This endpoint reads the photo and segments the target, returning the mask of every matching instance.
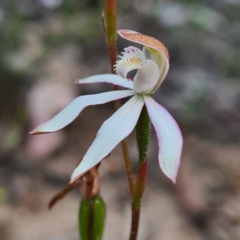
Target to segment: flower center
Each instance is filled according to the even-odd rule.
[[[117,61],[115,67],[116,73],[126,79],[129,72],[133,70],[137,69],[137,72],[133,79],[134,85],[134,89],[136,93],[147,94],[151,94],[154,90],[158,84],[160,77],[160,71],[159,67],[157,63],[150,53],[145,47],[143,51],[135,47],[131,46],[124,49],[124,51],[120,57],[120,60]]]

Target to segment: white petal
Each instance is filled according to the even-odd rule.
[[[136,124],[144,104],[142,97],[135,95],[108,119],[105,121],[99,130],[96,137],[94,141],[86,153],[78,167],[74,171],[71,177],[71,182],[73,182],[78,176],[92,168],[108,155],[118,143],[130,134],[134,128]]]
[[[129,71],[139,68],[141,66],[142,60],[143,62],[146,58],[144,54],[140,49],[139,49],[135,47],[131,46],[124,49],[123,56],[118,56],[122,58],[121,59],[117,61],[115,66],[116,70],[116,73],[123,77],[124,78],[126,78]]]
[[[91,95],[86,95],[78,97],[69,104],[61,111],[54,117],[48,121],[39,125],[34,130],[29,133],[32,134],[39,134],[46,133],[55,132],[63,128],[72,122],[80,113],[84,108],[88,106],[93,105],[103,104],[114,100],[123,98],[131,96],[135,93],[131,90],[117,90],[119,91],[114,91],[97,94]]]
[[[158,83],[155,87],[153,91],[153,93],[157,90],[165,78],[169,70],[169,61],[163,56],[165,55],[161,55],[157,53],[159,52],[154,52],[153,50],[149,49],[149,50],[151,53],[151,59],[159,66],[160,76]]]
[[[134,88],[135,92],[146,94],[148,94],[152,93],[153,89],[154,89],[158,82],[159,76],[160,74],[158,66],[154,61],[150,60],[147,60],[143,61],[140,68],[139,67],[133,81],[134,83]]]
[[[111,83],[111,84],[120,86],[125,88],[132,89],[133,89],[133,82],[131,81],[129,81],[118,75],[114,74],[98,74],[100,75],[96,75],[82,79],[76,81],[75,83],[80,84],[98,83]]]
[[[180,162],[181,153],[182,151],[183,141],[181,132],[176,122],[166,109],[160,105],[149,96],[144,96],[144,99],[150,119],[155,129],[158,140],[158,144],[159,150],[158,156],[160,167],[166,176],[170,178],[175,184],[176,181],[177,173]]]

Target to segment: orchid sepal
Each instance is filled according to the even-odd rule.
[[[177,174],[180,162],[180,160],[183,144],[183,140],[182,135],[180,129],[178,125],[174,119],[167,110],[155,101],[152,97],[148,96],[144,96],[144,101],[150,118],[157,135],[158,143],[158,155],[159,165],[165,175],[169,178],[175,183],[176,182]]]
[[[97,75],[81,79],[75,81],[76,84],[84,84],[101,83],[108,83],[122,87],[129,89],[134,89],[133,82],[126,79],[116,74],[101,74]]]
[[[114,91],[96,94],[90,95],[81,96],[77,98],[67,105],[66,107],[50,120],[39,125],[33,130],[29,133],[33,135],[49,133],[58,131],[60,130],[72,122],[80,113],[84,108],[91,105],[95,105],[102,104],[119,99],[127,97],[134,95],[134,91],[132,90],[117,90],[119,91]]]

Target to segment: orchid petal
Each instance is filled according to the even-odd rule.
[[[149,96],[144,96],[144,99],[150,119],[155,129],[158,140],[158,145],[159,149],[158,156],[160,167],[166,176],[170,178],[175,184],[176,181],[177,173],[180,162],[181,153],[183,144],[182,135],[180,130],[176,122],[166,109],[160,105]]]
[[[32,134],[41,134],[46,133],[55,132],[63,128],[72,122],[80,113],[84,108],[91,105],[95,105],[102,104],[119,99],[131,96],[135,93],[131,90],[117,90],[119,91],[114,91],[97,94],[91,95],[86,95],[78,97],[69,104],[61,111],[54,117],[48,121],[37,126],[34,130],[29,133]]]
[[[156,85],[158,81],[159,77],[159,69],[157,65],[154,61],[150,60],[147,60],[143,61],[140,68],[139,67],[133,81],[134,83],[134,91],[138,93],[148,94],[152,92]]]
[[[131,46],[130,47],[124,48],[124,52],[122,52],[123,55],[118,57],[122,58],[121,59],[117,61],[115,66],[116,70],[116,73],[123,77],[124,78],[126,78],[129,71],[136,69],[140,67],[143,60],[144,61],[146,59],[144,53],[139,49],[135,47]]]
[[[118,75],[114,74],[98,74],[100,75],[96,75],[89,77],[78,80],[74,83],[79,84],[83,84],[100,83],[111,83],[111,84],[120,86],[125,88],[132,89],[133,89],[133,85],[132,81],[129,81]]]
[[[154,38],[134,31],[128,30],[119,30],[118,33],[120,36],[130,41],[143,45],[145,49],[143,50],[147,49],[151,54],[151,59],[156,62],[159,67],[161,73],[159,79],[158,83],[154,89],[154,91],[158,88],[165,78],[168,72],[169,68],[169,54],[167,49],[163,43]]]
[[[108,155],[118,143],[130,134],[134,128],[139,118],[144,102],[141,96],[135,95],[127,102],[108,119],[105,121],[99,130],[96,137],[94,141],[86,153],[81,162],[78,166],[74,171],[71,177],[71,182],[73,182],[78,176],[92,168]]]
[[[166,59],[164,55],[160,54],[156,51],[148,47],[144,47],[144,53],[146,54],[147,50],[150,53],[151,57],[152,60],[157,64],[159,68],[159,72],[161,73],[159,76],[159,78],[158,82],[152,92],[154,93],[159,87],[165,78],[168,72],[169,68],[169,63],[168,59],[166,62]]]

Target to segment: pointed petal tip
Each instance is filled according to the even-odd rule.
[[[78,178],[78,177],[72,175],[70,179],[69,184],[73,184]]]
[[[175,183],[176,185],[177,175],[171,176],[168,174],[164,173],[171,181],[174,185]]]
[[[38,134],[34,132],[36,131],[34,130],[31,131],[27,134],[32,135]]]
[[[45,130],[44,132],[45,123],[43,123],[39,125],[34,129],[27,134],[32,135],[37,135],[51,133],[55,132],[57,131],[53,131]]]
[[[46,133],[39,130],[37,128],[33,130],[28,133],[30,135],[36,135],[42,134]]]

